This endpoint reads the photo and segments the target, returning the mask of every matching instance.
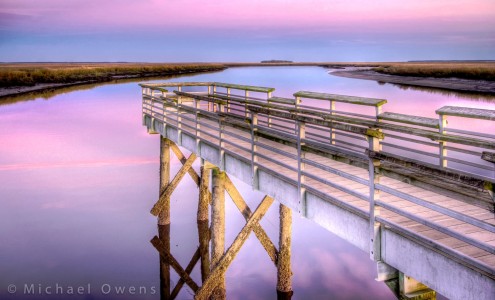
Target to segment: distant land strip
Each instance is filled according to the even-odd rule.
[[[475,79],[467,79],[455,77],[435,77],[400,75],[393,75],[380,73],[372,69],[360,69],[356,70],[338,70],[329,73],[332,75],[349,78],[358,79],[371,80],[379,82],[396,84],[410,86],[433,88],[456,91],[481,93],[484,94],[495,94],[495,81],[491,80]]]
[[[4,97],[23,94],[26,93],[39,92],[77,85],[109,82],[114,80],[129,79],[135,79],[197,73],[221,71],[227,68],[224,64],[202,63],[169,63],[165,64],[153,63],[0,63],[0,97]]]
[[[360,79],[365,79],[406,85],[495,94],[495,61],[422,61],[400,62],[293,62],[285,60],[266,60],[261,62],[244,63],[236,62],[210,63],[135,63],[121,62],[117,63],[89,62],[66,63],[62,62],[18,63],[0,63],[0,98],[10,96],[50,90],[71,86],[86,84],[110,82],[114,80],[127,79],[156,78],[175,75],[220,71],[234,67],[315,66],[338,70],[330,73],[339,76]]]

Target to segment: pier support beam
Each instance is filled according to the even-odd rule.
[[[292,223],[292,214],[291,209],[280,203],[279,209],[280,217],[279,244],[279,253],[277,263],[277,299],[282,300],[289,299],[293,296],[291,276],[292,278],[291,263],[291,245]]]
[[[170,177],[170,141],[165,138],[160,137],[160,178],[159,197],[162,195],[169,185]],[[162,209],[158,215],[158,225],[170,225],[170,195],[167,195],[164,199]]]
[[[210,239],[209,220],[209,200],[211,199],[208,188],[209,188],[209,183],[210,169],[208,169],[204,166],[201,166],[201,174],[199,196],[197,219],[198,232],[199,240],[199,249],[201,260],[201,272],[202,282],[204,282],[209,275],[210,271],[209,244]]]
[[[399,286],[401,299],[420,300],[436,300],[436,292],[430,289],[426,286],[420,282],[411,277],[406,275],[399,271]]]
[[[212,213],[211,236],[212,243],[211,256],[211,264],[212,270],[217,267],[225,251],[225,180],[226,174],[217,168],[212,168]],[[218,299],[226,299],[226,288],[225,273],[223,273],[215,279],[215,287],[211,294],[211,299],[215,300]]]
[[[160,175],[159,196],[166,189],[169,184],[170,178],[170,143],[167,139],[160,136]],[[170,252],[170,196],[164,202],[162,210],[158,216],[158,228],[159,238],[163,246],[165,251]],[[160,291],[161,299],[170,299],[170,265],[165,259],[160,256]]]

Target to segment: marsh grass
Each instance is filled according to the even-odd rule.
[[[22,64],[0,64],[0,87],[17,86],[31,86],[41,83],[60,83],[87,82],[102,82],[121,77],[148,77],[152,76],[191,73],[223,70],[225,66],[218,64],[141,64],[122,63],[120,64],[104,63],[75,64],[69,63],[28,63]]]
[[[455,78],[481,80],[495,81],[495,62],[475,63],[458,63],[441,62],[437,63],[400,63],[383,65],[373,69],[378,72],[391,75],[423,77],[444,78]]]

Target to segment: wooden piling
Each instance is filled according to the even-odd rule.
[[[170,143],[167,139],[160,136],[160,179],[159,194],[160,196],[169,184],[170,178]],[[164,208],[158,216],[158,228],[159,238],[162,243],[164,250],[170,252],[170,196],[164,203]],[[168,262],[160,256],[160,291],[161,299],[170,299],[170,266]]]
[[[170,177],[170,141],[160,136],[160,177],[159,198],[169,185]],[[170,225],[170,194],[163,202],[163,208],[160,212],[158,216],[158,225]]]
[[[212,204],[211,245],[211,266],[212,270],[216,268],[225,251],[225,178],[226,174],[217,168],[212,168]],[[217,283],[211,294],[211,299],[226,299],[226,289],[225,274],[223,273],[215,279]]]
[[[277,263],[277,299],[290,299],[293,293],[292,288],[292,283],[291,279],[292,275],[291,266],[291,244],[292,222],[292,210],[281,203],[279,207],[280,219],[279,242],[279,253]]]
[[[210,239],[209,220],[209,180],[210,170],[203,166],[202,165],[200,175],[201,175],[198,208],[197,221],[199,241],[199,248],[201,260],[201,270],[202,282],[204,282],[208,276],[210,271],[209,244]]]

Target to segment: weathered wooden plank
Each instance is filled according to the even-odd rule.
[[[289,104],[294,105],[295,103],[295,99],[291,98],[277,97],[272,97],[267,100],[269,102],[285,104]]]
[[[445,106],[436,110],[436,114],[443,115],[456,116],[470,118],[481,119],[495,121],[495,110],[482,109],[476,108],[459,107],[453,106]]]
[[[252,86],[248,85],[244,85],[225,83],[215,82],[211,84],[214,86],[220,87],[237,89],[242,90],[257,92],[261,92],[265,93],[272,92],[276,89],[274,88],[268,87]]]
[[[483,151],[482,154],[481,158],[486,161],[488,161],[494,163],[495,163],[495,153],[486,151]]]
[[[211,82],[166,82],[162,83],[143,83],[139,84],[141,87],[150,88],[154,89],[162,87],[170,87],[189,86],[209,86],[213,83]]]
[[[426,175],[431,176],[435,176],[443,178],[449,180],[472,186],[483,190],[485,186],[485,181],[477,178],[456,172],[439,168],[435,168],[417,163],[417,162],[406,158],[395,155],[390,154],[386,154],[379,152],[366,150],[366,154],[371,158],[378,159],[409,168],[413,168],[422,172]]]
[[[293,94],[296,97],[315,99],[324,100],[329,100],[333,101],[353,104],[371,106],[380,106],[388,102],[384,99],[360,97],[343,95],[339,95],[326,93],[321,93],[305,91],[300,91]]]
[[[378,117],[379,120],[386,120],[396,122],[404,123],[414,125],[429,127],[433,128],[437,128],[439,127],[439,123],[438,119],[410,115],[388,112],[384,112],[386,113],[379,114]]]
[[[369,128],[360,127],[342,123],[331,122],[318,119],[311,117],[303,116],[293,113],[288,113],[280,111],[273,111],[266,108],[258,107],[249,104],[248,109],[257,113],[266,114],[303,122],[326,127],[364,135],[376,137],[381,139],[385,138],[382,132]]]

